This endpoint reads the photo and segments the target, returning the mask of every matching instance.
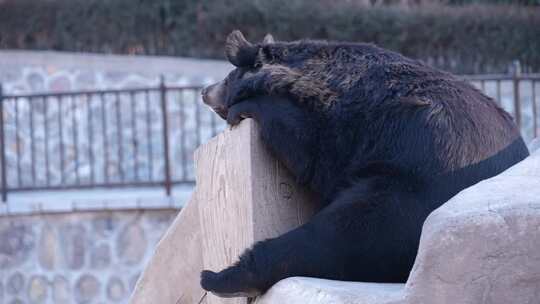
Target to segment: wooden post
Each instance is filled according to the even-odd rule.
[[[200,224],[202,231],[202,253],[204,269],[218,271],[234,263],[240,254],[257,241],[278,236],[306,222],[315,211],[315,205],[306,192],[298,187],[285,168],[269,154],[260,139],[257,124],[249,118],[231,130],[227,130],[199,148],[195,154],[197,170],[197,199],[199,207]],[[247,303],[247,299],[222,299],[209,294],[206,298],[207,304],[226,303]]]
[[[192,197],[159,243],[152,258],[137,284],[131,298],[130,304],[201,304],[248,303],[246,298],[223,299],[204,292],[199,285],[200,272],[204,269],[218,271],[234,263],[241,253],[257,241],[281,235],[307,221],[315,211],[315,205],[306,192],[298,187],[285,168],[270,155],[259,138],[256,122],[248,119],[231,130],[226,130],[199,148],[195,153],[197,177],[196,189]]]

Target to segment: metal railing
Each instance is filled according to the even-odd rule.
[[[166,86],[162,76],[159,85],[155,87],[113,90],[96,90],[35,94],[2,94],[0,85],[0,153],[2,186],[1,190],[2,200],[6,201],[9,192],[35,190],[77,189],[98,187],[163,186],[168,196],[174,184],[194,184],[192,153],[202,141],[215,135],[222,126],[214,114],[200,103],[200,86]]]
[[[539,103],[537,93],[540,88],[540,74],[521,74],[518,70],[511,74],[474,75],[464,76],[465,80],[469,81],[486,94],[492,97],[500,105],[513,115],[516,123],[525,137],[530,137],[534,138],[538,136],[540,132],[539,127],[540,126],[538,114]]]
[[[2,200],[6,201],[9,192],[35,190],[138,186],[162,186],[169,195],[174,184],[194,184],[192,155],[195,148],[222,129],[225,123],[200,103],[200,86],[166,86],[162,77],[158,86],[133,89],[81,91],[54,93],[32,94],[3,94],[0,86],[0,156],[2,186],[1,190]],[[539,132],[538,114],[540,82],[540,74],[520,74],[518,68],[514,74],[462,76],[495,100],[514,116],[524,135],[528,139],[538,136]]]

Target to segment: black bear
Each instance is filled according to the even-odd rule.
[[[227,39],[226,54],[230,62],[237,67],[221,82],[208,87],[203,92],[203,100],[232,126],[249,116],[258,122],[262,138],[269,149],[291,172],[300,183],[310,188],[319,198],[324,207],[306,224],[279,237],[259,242],[240,256],[237,263],[219,272],[202,271],[201,284],[204,289],[221,296],[254,296],[264,292],[280,279],[292,276],[306,276],[340,280],[380,282],[405,282],[416,257],[423,222],[432,211],[463,189],[499,173],[528,156],[528,151],[512,118],[491,99],[469,84],[448,73],[430,67],[420,62],[370,44],[317,41],[276,42],[270,37],[257,44],[250,43],[236,30]]]

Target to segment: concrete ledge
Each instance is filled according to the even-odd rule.
[[[254,304],[274,304],[272,303],[303,304],[307,303],[314,304],[370,304],[374,303],[383,304],[399,303],[403,297],[404,284],[386,284],[347,282],[301,277],[291,277],[283,280],[274,285],[266,294],[256,300]]]
[[[171,196],[167,196],[163,187],[133,187],[113,189],[105,188],[62,190],[27,191],[19,192],[9,192],[8,201],[4,203],[0,202],[0,217],[14,215],[52,213],[82,211],[111,210],[148,209],[178,209],[184,206],[188,200],[192,192],[194,187],[190,185],[177,185],[173,187]]]

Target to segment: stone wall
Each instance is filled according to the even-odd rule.
[[[39,214],[24,216],[0,217],[0,303],[12,304],[33,303],[126,303],[138,277],[152,254],[154,247],[177,213],[177,209],[152,210],[80,212],[57,214]]]

